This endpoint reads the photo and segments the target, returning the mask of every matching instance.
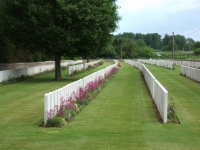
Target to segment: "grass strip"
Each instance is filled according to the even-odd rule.
[[[148,66],[149,68],[159,81],[167,87],[171,96],[174,98],[177,105],[180,109],[179,118],[182,124],[162,124],[157,121],[149,96],[140,72],[138,69],[134,68],[129,65],[122,63],[122,67],[116,75],[98,95],[75,119],[75,120],[63,128],[42,128],[37,126],[43,120],[43,94],[47,91],[52,90],[78,78],[83,77],[83,74],[75,77],[67,78],[63,81],[58,82],[51,80],[54,75],[43,76],[35,79],[2,87],[0,87],[1,96],[0,105],[0,149],[68,149],[79,150],[98,149],[102,150],[135,149],[143,150],[150,149],[182,149],[186,150],[191,149],[200,149],[200,138],[199,111],[196,106],[199,101],[199,84],[179,75],[178,70],[170,70],[154,66]],[[183,93],[187,90],[189,95]],[[33,92],[38,88],[37,92]]]

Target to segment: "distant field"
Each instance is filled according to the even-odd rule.
[[[177,60],[200,60],[200,56],[197,56],[193,54],[193,51],[174,51],[174,59]],[[160,59],[172,59],[172,52],[170,51],[166,52],[160,51],[157,50],[156,52],[155,50],[156,54],[160,54],[160,56],[161,54]]]

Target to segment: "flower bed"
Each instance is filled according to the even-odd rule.
[[[67,97],[61,97],[60,99],[60,103],[59,105],[55,105],[53,109],[49,109],[51,110],[45,112],[46,118],[47,116],[47,121],[45,125],[48,127],[52,127],[56,124],[56,128],[58,125],[55,123],[52,123],[53,120],[57,121],[59,120],[54,118],[56,117],[63,118],[68,122],[72,121],[75,116],[86,106],[90,103],[90,102],[101,90],[108,82],[118,70],[121,66],[118,61],[116,66],[111,68],[110,70],[105,72],[104,76],[99,76],[93,80],[88,82],[87,83],[84,87],[79,87],[77,91],[72,91],[71,95]],[[60,120],[60,126],[62,126],[64,125],[62,120]]]

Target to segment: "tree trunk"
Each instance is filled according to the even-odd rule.
[[[61,58],[60,54],[55,54],[55,80],[61,80],[62,79],[61,72],[60,61],[61,63]]]
[[[89,63],[89,56],[87,56],[87,63]]]

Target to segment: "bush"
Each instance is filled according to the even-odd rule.
[[[101,65],[105,64],[104,63],[104,60],[101,59],[100,64]]]
[[[196,48],[198,49],[195,49],[193,53],[196,55],[200,55],[200,48]]]
[[[22,75],[19,77],[10,77],[6,80],[3,80],[1,84],[4,85],[12,84],[18,82],[30,79],[34,78],[33,77],[28,75]]]
[[[66,122],[64,118],[60,117],[54,117],[52,118],[47,120],[46,127],[60,127],[65,126]]]
[[[174,103],[172,97],[168,105],[168,112],[167,116],[168,118],[168,122],[179,123],[179,121],[177,115],[177,110]]]

